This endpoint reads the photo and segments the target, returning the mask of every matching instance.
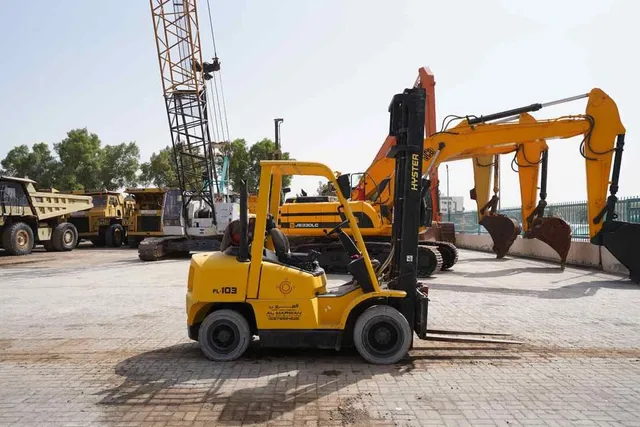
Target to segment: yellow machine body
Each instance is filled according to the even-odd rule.
[[[134,197],[135,203],[134,210],[131,216],[129,230],[130,241],[134,242],[138,242],[146,237],[158,237],[164,235],[162,220],[164,204],[164,200],[167,190],[162,188],[130,188],[125,191]]]
[[[80,238],[98,242],[101,238],[104,244],[104,237],[110,227],[116,224],[120,225],[124,233],[122,237],[126,234],[130,224],[132,216],[135,210],[135,201],[118,192],[112,191],[94,191],[74,190],[73,194],[83,194],[92,197],[93,203],[93,207],[89,210],[73,213],[69,221],[75,225],[78,230],[78,234]]]
[[[363,241],[351,206],[343,196],[339,195],[339,202],[344,208],[343,212],[349,222],[349,228],[363,257],[367,272],[373,287],[372,292],[367,292],[355,285],[352,290],[341,295],[327,292],[327,280],[323,269],[311,272],[263,259],[272,242],[265,238],[267,218],[269,213],[277,223],[279,212],[279,199],[282,175],[303,175],[324,177],[336,184],[334,175],[328,167],[319,163],[290,161],[262,161],[260,181],[253,234],[250,250],[250,260],[242,262],[235,255],[224,252],[202,253],[193,256],[189,270],[186,311],[190,336],[195,337],[197,328],[212,310],[227,306],[242,310],[255,320],[253,327],[263,340],[266,331],[333,331],[339,334],[345,329],[350,315],[368,301],[393,298],[402,298],[407,294],[403,291],[381,289]],[[334,347],[340,340],[329,340]]]

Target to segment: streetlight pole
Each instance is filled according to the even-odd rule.
[[[447,197],[448,201],[447,210],[447,219],[449,223],[451,220],[451,202],[449,190],[449,171],[448,164],[446,164],[447,186]]]
[[[281,158],[280,136],[280,125],[283,121],[283,118],[274,118],[275,134],[275,142],[276,150],[274,158],[276,160],[280,160]]]

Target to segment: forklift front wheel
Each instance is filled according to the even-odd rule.
[[[366,309],[358,318],[354,327],[354,343],[360,355],[371,364],[391,364],[396,363],[406,355],[411,345],[413,335],[412,330],[407,320],[399,311],[392,307],[384,305],[377,305]]]
[[[247,320],[239,313],[233,310],[226,309],[222,309],[209,314],[202,323],[199,329],[198,338],[201,349],[207,358],[211,360],[221,362],[234,360],[240,357],[246,350],[251,340],[251,333]]]

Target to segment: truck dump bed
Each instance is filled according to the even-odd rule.
[[[29,179],[23,178],[0,176],[0,180],[7,182],[13,182],[22,184],[26,189],[26,195],[30,200],[34,215],[40,220],[44,220],[56,217],[68,215],[74,212],[93,208],[92,196],[89,196],[59,193],[55,189],[41,190],[37,191],[34,186],[35,181]]]
[[[93,207],[92,196],[85,196],[65,194],[53,192],[47,192],[35,191],[30,194],[35,213],[39,220],[70,214],[74,212],[90,209]]]

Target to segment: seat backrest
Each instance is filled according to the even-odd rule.
[[[287,262],[290,251],[290,245],[287,237],[279,228],[274,228],[269,231],[273,243],[276,254],[281,262]]]
[[[234,237],[238,236],[240,232],[240,220],[234,220],[227,226],[224,233],[222,238],[220,250],[223,252],[225,252],[227,248],[237,246],[239,245],[239,242],[235,241]]]

